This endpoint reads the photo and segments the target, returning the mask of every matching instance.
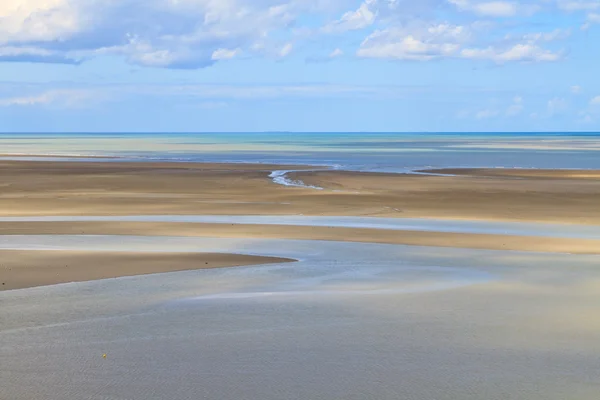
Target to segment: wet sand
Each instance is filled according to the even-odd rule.
[[[0,399],[195,399],[329,399],[333,400],[394,399],[443,400],[519,399],[538,400],[597,400],[600,347],[598,256],[523,253],[351,243],[189,238],[107,237],[20,236],[9,240],[13,247],[50,246],[101,250],[128,249],[138,251],[224,251],[248,247],[259,254],[301,259],[298,263],[247,268],[217,269],[145,276],[0,292]]]
[[[451,247],[476,249],[583,254],[600,254],[600,240],[573,238],[560,238],[490,234],[427,232],[413,230],[401,231],[394,230],[307,226],[216,224],[134,222],[0,222],[0,235],[34,235],[38,234],[51,235],[122,235],[243,238],[314,240],[396,244],[435,247]]]
[[[231,254],[209,253],[164,253],[116,252],[60,251],[34,251],[0,250],[0,291],[64,283],[75,282],[158,273],[192,270],[290,262],[295,260],[281,258]]]
[[[21,399],[137,398],[154,399],[225,398],[430,399],[597,399],[600,346],[598,255],[558,253],[598,253],[599,240],[530,236],[300,226],[148,222],[12,222],[0,222],[0,247],[20,250],[0,250],[0,264],[29,284],[43,276],[54,279],[67,271],[91,282],[0,292],[0,342],[9,344],[0,348],[0,398]],[[326,215],[410,217],[468,220],[600,224],[600,182],[590,175],[515,176],[487,170],[461,171],[461,176],[392,175],[331,171],[291,173],[291,177],[325,190],[277,186],[269,178],[272,166],[96,163],[1,162],[0,167],[0,216],[53,215]],[[299,258],[299,263],[230,269],[217,267],[287,261]],[[109,265],[115,275],[143,275],[124,279],[98,279]],[[271,257],[236,256],[244,252]],[[29,248],[54,248],[63,250],[33,251]],[[176,274],[154,274],[182,270]],[[306,241],[272,239],[312,239]]]
[[[430,171],[445,176],[369,173],[341,171],[306,171],[289,173],[289,178],[325,189],[321,190],[276,185],[269,176],[273,170],[306,170],[312,167],[251,164],[227,164],[94,162],[0,161],[0,216],[91,215],[314,215],[359,216],[502,221],[600,224],[600,171],[560,171],[464,169]],[[600,240],[529,237],[505,235],[384,230],[330,227],[118,222],[0,222],[0,235],[47,234],[203,236],[237,238],[293,239],[362,242],[479,249],[594,254],[600,253]],[[153,264],[142,262],[152,257],[146,255],[129,255],[120,265],[131,265],[131,270],[123,275],[168,271],[190,267],[198,256],[178,256],[175,263],[158,260]],[[118,276],[115,271],[103,276],[91,268],[85,273],[80,269],[76,280]],[[22,280],[21,287],[35,285]],[[89,257],[107,262],[97,254]],[[229,266],[230,260],[223,259],[223,266]],[[65,282],[64,278],[48,282]],[[236,258],[235,265],[244,264]]]
[[[447,170],[447,174],[461,172],[461,176],[431,176],[425,175],[365,173],[341,171],[311,171],[290,173],[289,177],[326,190],[289,187],[274,184],[268,175],[274,170],[306,169],[311,167],[249,164],[218,164],[162,163],[0,161],[0,215],[138,215],[142,214],[315,215],[417,217],[594,224],[600,224],[600,179],[597,171],[468,170]]]
[[[594,170],[579,170],[575,169],[569,170],[548,170],[538,169],[508,168],[485,169],[463,168],[449,168],[445,169],[438,169],[422,170],[417,172],[450,175],[471,176],[492,177],[505,177],[528,178],[568,179],[585,179],[600,180],[600,171]]]
[[[600,172],[594,171],[483,169],[459,170],[451,169],[425,171],[437,174],[449,174],[444,176],[373,173],[364,173],[337,171],[300,172],[292,174],[292,179],[300,179],[310,185],[356,193],[356,198],[365,203],[387,205],[389,209],[380,213],[392,216],[511,221],[520,221],[586,224],[600,225]]]

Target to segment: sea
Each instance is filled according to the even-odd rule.
[[[600,169],[600,133],[570,133],[566,132],[540,133],[383,133],[358,132],[346,133],[332,132],[312,133],[290,132],[238,133],[165,133],[0,133],[0,153],[3,157],[35,155],[51,159],[56,156],[88,157],[116,157],[106,160],[190,162],[220,162],[286,164],[324,166],[346,170],[384,172],[407,172],[431,168],[477,167],[500,168],[583,169]]]

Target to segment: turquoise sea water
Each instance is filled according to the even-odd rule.
[[[0,134],[0,154],[7,155],[13,154],[99,156],[115,156],[134,161],[150,159],[172,161],[221,162],[238,162],[323,165],[334,166],[345,169],[395,172],[421,168],[458,167],[553,168],[574,168],[595,169],[600,168],[600,133],[367,133],[304,133],[271,132],[267,133],[126,133]]]

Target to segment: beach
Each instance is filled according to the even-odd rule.
[[[389,174],[342,171],[289,172],[289,179],[324,188],[318,189],[276,185],[270,177],[272,171],[311,169],[307,166],[288,166],[243,164],[80,162],[2,161],[0,205],[4,216],[67,215],[91,216],[162,215],[268,215],[363,216],[383,218],[438,218],[442,219],[597,224],[600,220],[600,174],[595,171],[547,171],[474,169],[421,171],[434,174]],[[249,225],[232,218],[233,224],[111,221],[1,222],[1,235],[136,235],[314,240],[379,243],[422,246],[583,254],[600,254],[600,239],[563,238],[454,232],[372,229],[324,226]],[[227,255],[173,255],[157,257],[150,254],[62,254],[17,252],[5,254],[0,276],[4,290],[49,284],[206,267],[203,257],[207,257],[210,268],[273,262],[268,259]],[[26,268],[27,265],[38,265],[42,259],[46,265],[42,268]],[[71,266],[57,269],[62,263]]]
[[[292,179],[300,179],[308,184],[360,194],[357,198],[366,203],[388,205],[389,210],[380,210],[381,215],[401,214],[411,217],[434,217],[441,218],[527,221],[590,224],[599,224],[600,212],[597,201],[600,191],[598,171],[552,170],[486,169],[476,169],[421,170],[422,174],[360,173],[341,171],[300,172],[292,174]]]
[[[300,215],[325,215],[463,219],[590,224],[600,224],[600,210],[597,201],[600,195],[600,178],[595,171],[560,171],[528,172],[519,170],[491,169],[462,170],[447,170],[448,176],[434,170],[435,175],[376,173],[344,171],[321,171],[289,172],[288,179],[324,189],[293,187],[274,184],[269,175],[276,170],[311,170],[310,166],[242,164],[83,162],[0,161],[0,177],[1,181],[0,208],[4,215],[142,215],[149,214]]]
[[[3,238],[4,245],[14,247],[50,246],[64,250],[158,252],[249,252],[301,260],[292,263],[154,274],[0,292],[2,325],[0,397],[14,399],[115,398],[188,399],[200,394],[206,398],[230,397],[274,399],[297,398],[360,399],[365,398],[482,399],[525,398],[537,400],[596,399],[600,328],[596,321],[598,302],[597,256],[460,249],[343,242],[248,239],[171,238],[146,236],[32,236]]]
[[[0,0],[0,400],[600,400],[600,83],[593,67],[600,64],[600,0],[151,0]]]
[[[305,165],[222,163],[125,162],[114,160],[0,161],[0,299],[1,337],[0,398],[116,398],[185,399],[197,396],[277,399],[290,398],[362,399],[366,398],[471,399],[595,399],[598,392],[594,372],[600,367],[600,327],[592,317],[598,313],[600,238],[600,177],[595,170],[440,169],[399,173],[361,172]]]
[[[160,254],[145,252],[113,252],[69,251],[18,251],[6,250],[0,252],[0,290],[10,290],[64,283],[77,282],[158,273],[162,273],[200,269],[223,268],[244,265],[261,265],[273,263],[281,263],[294,261],[280,258],[230,254],[214,254],[210,253],[188,254],[173,253],[169,254]]]

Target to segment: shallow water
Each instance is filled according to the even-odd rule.
[[[600,364],[600,256],[507,252],[336,242],[116,236],[0,236],[0,249],[148,251],[163,252],[229,252],[297,258],[297,263],[149,275],[0,292],[0,399],[99,399],[194,399],[307,399],[532,400],[597,399]],[[110,155],[131,161],[150,160],[324,165],[353,170],[404,172],[426,168],[463,167],[577,168],[600,169],[600,137],[596,135],[531,135],[305,134],[162,134],[0,135],[2,154]],[[569,225],[497,223],[415,219],[223,216],[133,216],[125,217],[57,217],[4,218],[0,221],[76,221],[99,220],[306,225],[598,239],[598,227]]]
[[[128,251],[210,251],[268,255],[301,259],[297,263],[159,274],[0,292],[0,398],[5,399],[262,399],[495,399],[518,398],[536,399],[595,398],[597,371],[600,367],[600,331],[592,325],[556,324],[564,319],[560,304],[574,314],[588,311],[596,292],[587,293],[586,285],[596,282],[600,257],[430,248],[375,244],[304,241],[115,236],[1,236],[0,247],[16,249],[62,249]]]
[[[401,172],[430,168],[467,167],[571,168],[600,169],[600,134],[546,133],[499,133],[495,134],[459,133],[450,134],[428,133],[197,133],[168,133],[124,133],[34,134],[0,134],[0,147],[2,154],[41,155],[114,156],[134,161],[153,160],[209,162],[238,162],[335,166],[342,169],[366,171]]]
[[[137,216],[42,216],[20,217],[0,217],[0,222],[96,222],[100,221],[123,222],[162,222],[263,225],[302,226],[379,229],[407,231],[419,231],[434,232],[531,236],[561,238],[600,239],[600,227],[591,225],[536,223],[502,222],[416,218],[344,217],[308,216],[273,216],[181,215],[139,215]]]

